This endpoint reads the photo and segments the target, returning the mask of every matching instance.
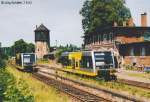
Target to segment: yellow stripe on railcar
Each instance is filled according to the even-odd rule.
[[[76,74],[81,74],[82,75],[94,77],[97,76],[97,73],[89,72],[80,70],[72,69],[64,69],[66,68],[62,69],[67,72],[70,72]]]

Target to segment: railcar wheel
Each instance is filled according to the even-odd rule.
[[[111,75],[111,80],[117,81],[117,76],[115,75]]]

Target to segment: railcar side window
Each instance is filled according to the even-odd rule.
[[[87,68],[91,67],[90,66],[89,62],[87,62]]]
[[[82,69],[83,68],[92,69],[93,68],[92,57],[90,56],[82,56],[82,61],[80,62],[81,64]]]
[[[95,58],[95,60],[97,63],[104,62],[106,64],[112,64],[113,62],[112,57],[110,52],[102,52],[104,53],[99,52],[95,52],[94,54]]]
[[[78,62],[76,62],[76,67],[78,67]]]
[[[71,60],[70,60],[66,57],[62,57],[61,60],[62,60],[62,64],[65,66],[70,66],[71,64]]]

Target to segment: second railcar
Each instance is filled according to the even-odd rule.
[[[104,77],[108,79],[113,76],[114,78],[115,74],[114,76],[114,71],[112,71],[113,68],[114,70],[117,66],[116,62],[117,64],[115,57],[111,51],[83,51],[79,52],[68,52],[62,53],[61,58],[62,59],[60,59],[63,66],[64,66],[64,70],[67,71],[80,74],[91,76],[95,76]]]

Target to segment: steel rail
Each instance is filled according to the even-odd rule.
[[[147,89],[150,89],[150,83],[147,83],[135,81],[131,80],[123,79],[118,78],[116,82],[119,83],[121,83],[129,85],[136,87]],[[59,71],[68,72],[63,70],[62,69],[53,67],[49,67],[44,65],[37,65],[37,67],[40,66],[38,67],[43,67],[43,68],[55,70]]]

